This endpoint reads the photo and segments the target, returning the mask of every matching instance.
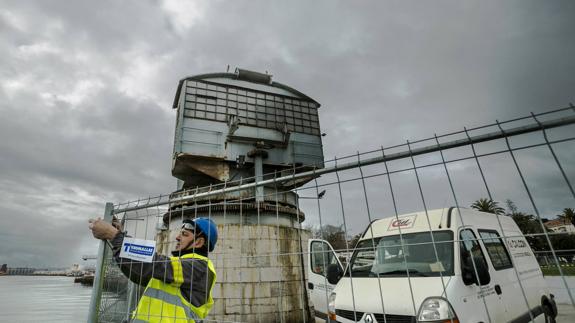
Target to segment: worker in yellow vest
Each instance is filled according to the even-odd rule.
[[[207,316],[213,304],[212,292],[216,279],[216,274],[213,264],[208,258],[208,253],[213,251],[217,241],[218,234],[216,225],[211,219],[201,218],[185,219],[180,232],[176,238],[177,243],[175,249],[170,257],[154,254],[152,262],[142,262],[120,257],[121,249],[125,235],[117,222],[113,225],[98,219],[89,219],[89,227],[96,238],[110,241],[113,248],[114,257],[121,270],[132,282],[146,287],[136,309],[131,317],[131,322],[156,322],[199,323]]]

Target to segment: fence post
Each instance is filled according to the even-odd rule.
[[[108,248],[106,242],[102,240],[99,246],[96,270],[95,274],[93,287],[90,304],[88,318],[88,323],[97,323],[100,306],[101,295],[103,282],[104,266]],[[105,206],[104,221],[111,223],[112,220],[113,204],[108,202]]]

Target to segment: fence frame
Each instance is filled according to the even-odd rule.
[[[509,152],[511,156],[534,209],[539,223],[543,226],[539,212],[512,151],[522,148],[511,148],[509,138],[514,136],[541,131],[543,135],[545,143],[525,147],[548,146],[554,159],[574,198],[575,194],[572,186],[551,145],[555,143],[575,140],[575,136],[552,142],[548,139],[546,130],[559,127],[575,124],[575,115],[544,121],[539,121],[538,117],[556,112],[575,111],[575,106],[570,107],[539,114],[531,114],[530,116],[493,124],[452,133],[412,142],[408,141],[404,144],[372,151],[361,154],[357,152],[357,160],[345,163],[338,163],[339,160],[349,158],[355,155],[333,159],[334,165],[329,167],[321,168],[314,168],[310,171],[296,173],[295,165],[292,174],[278,177],[277,173],[273,173],[273,178],[265,179],[260,174],[248,179],[244,178],[236,182],[226,181],[225,183],[178,194],[180,196],[161,195],[156,198],[149,198],[141,204],[142,200],[138,200],[136,204],[132,206],[130,201],[124,204],[105,203],[104,221],[111,222],[113,215],[133,211],[173,204],[181,204],[203,198],[209,198],[213,196],[249,189],[255,189],[267,185],[287,182],[305,178],[315,179],[315,193],[319,194],[317,179],[320,175],[333,173],[337,177],[342,210],[344,214],[344,226],[346,226],[339,174],[343,170],[358,169],[361,173],[361,179],[365,180],[361,167],[376,164],[383,164],[388,175],[390,174],[387,163],[394,160],[410,158],[416,172],[417,180],[426,213],[427,209],[417,173],[417,168],[413,157],[436,152],[441,152],[441,159],[445,169],[457,208],[459,207],[447,165],[450,161],[446,161],[443,155],[443,151],[453,148],[468,146],[472,148],[473,156],[465,159],[475,159],[490,198],[491,194],[484,175],[475,150],[475,144],[501,139],[505,139],[507,147],[503,152]],[[94,287],[90,304],[88,322],[97,322],[100,309],[105,259],[110,251],[106,242],[102,241],[99,246]],[[544,233],[571,300],[575,307],[575,302],[561,269],[556,255],[547,233]],[[526,119],[534,120],[531,124],[506,129],[502,128],[503,124]],[[471,136],[469,132],[494,126],[498,126],[499,130],[479,135]],[[450,136],[457,134],[464,134],[466,139],[453,140],[441,143],[438,138]],[[412,149],[411,145],[433,139],[437,144]],[[407,150],[395,153],[385,154],[386,150],[405,146]],[[388,176],[396,217],[398,215],[391,180]],[[361,159],[363,155],[381,151],[381,156]],[[367,194],[364,180],[363,185],[364,193]],[[297,192],[299,188],[294,188],[289,191]],[[370,202],[365,194],[366,204]],[[233,183],[238,183],[238,185],[229,185]],[[368,206],[368,215],[371,219]],[[318,210],[320,207],[318,198]]]
[[[107,241],[101,240],[99,246],[96,270],[94,279],[93,290],[91,297],[88,318],[88,323],[94,323],[98,322],[98,317],[100,309],[102,292],[103,282],[102,276],[104,272],[104,268],[105,260],[108,254],[108,253],[112,251],[108,247]],[[102,219],[107,222],[111,222],[113,217],[113,211],[114,205],[109,202],[105,204],[104,218]]]

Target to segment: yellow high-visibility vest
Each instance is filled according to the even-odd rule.
[[[165,283],[158,279],[152,278],[149,282],[132,317],[132,322],[147,322],[151,323],[162,322],[191,323],[200,323],[208,314],[214,302],[212,296],[212,292],[216,279],[216,273],[212,262],[206,257],[192,253],[177,257],[170,257],[171,264],[173,269],[174,279],[173,283]],[[208,292],[207,302],[203,305],[199,307],[194,306],[184,298],[180,291],[180,287],[184,281],[183,272],[181,261],[186,258],[193,258],[203,260],[207,262],[208,268],[213,274],[213,280]]]

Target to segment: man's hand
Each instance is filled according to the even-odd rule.
[[[92,232],[92,233],[95,238],[105,240],[103,239],[109,240],[113,239],[119,231],[112,225],[104,221],[100,218],[95,219],[89,219],[89,228]]]
[[[123,229],[123,227],[122,222],[115,216],[113,216],[112,222],[111,224],[117,229],[121,232],[125,231]]]

